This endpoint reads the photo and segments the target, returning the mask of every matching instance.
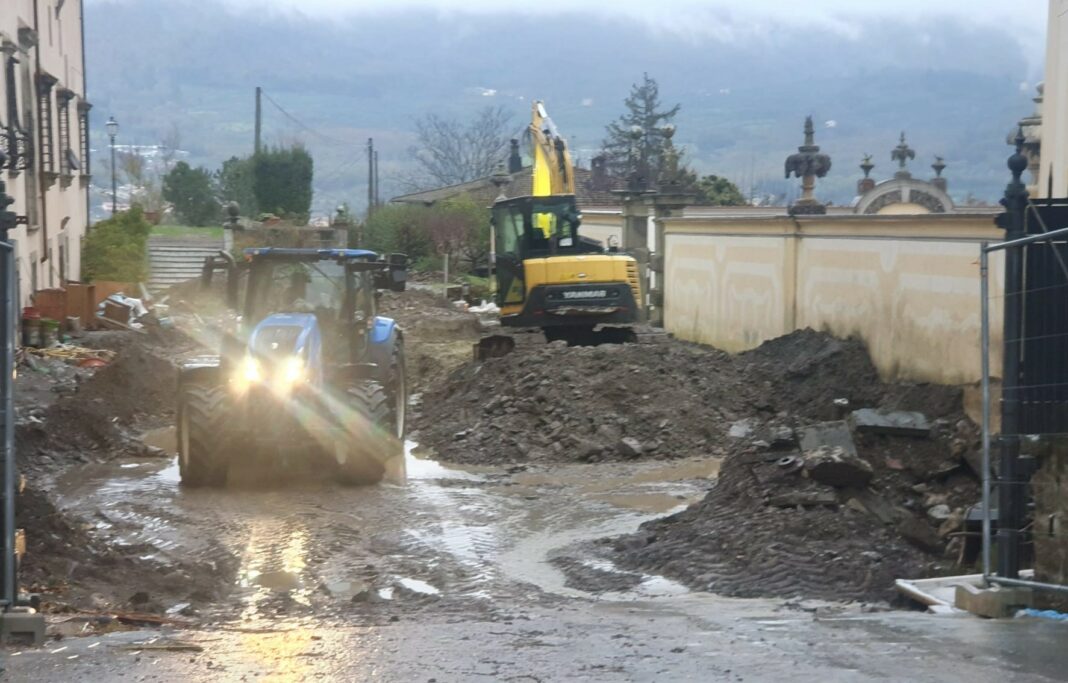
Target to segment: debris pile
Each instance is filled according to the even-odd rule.
[[[559,342],[524,348],[523,352],[460,367],[425,396],[417,426],[419,443],[433,449],[439,457],[454,462],[484,464],[543,461],[598,461],[653,457],[726,456],[735,439],[750,436],[775,440],[775,430],[798,428],[816,421],[835,419],[851,407],[909,407],[940,416],[959,408],[959,398],[940,388],[888,387],[881,383],[862,343],[803,330],[765,344],[754,351],[734,356],[706,347],[674,341],[655,344],[568,347]]]
[[[863,344],[804,329],[737,356],[675,341],[654,345],[567,347],[557,343],[461,367],[424,398],[416,439],[446,461],[478,464],[692,457],[724,457],[720,479],[703,501],[676,515],[646,524],[637,534],[612,541],[613,559],[622,566],[656,572],[698,588],[737,596],[796,595],[834,599],[890,599],[894,577],[935,575],[950,570],[964,551],[962,528],[967,509],[978,501],[978,472],[972,469],[979,446],[978,430],[962,413],[960,390],[932,385],[889,385],[881,382]]]
[[[379,314],[395,319],[405,334],[408,372],[410,387],[416,390],[442,379],[449,371],[472,357],[472,346],[481,336],[482,326],[477,315],[458,309],[441,296],[428,290],[412,288],[400,293],[382,292],[379,302]]]

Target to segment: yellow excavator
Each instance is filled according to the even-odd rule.
[[[535,100],[529,132],[533,158],[531,195],[498,200],[492,207],[493,244],[491,248],[502,327],[540,328],[548,341],[563,340],[574,346],[636,341],[633,326],[643,321],[642,295],[637,261],[632,257],[607,250],[601,242],[580,236],[581,215],[576,202],[574,172],[568,146],[547,114],[543,103]],[[497,339],[482,344],[481,356],[505,354],[514,343]]]

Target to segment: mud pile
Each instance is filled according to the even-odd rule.
[[[111,337],[99,346],[113,346],[118,354],[113,362],[90,375],[82,373],[74,375],[75,385],[31,420],[21,421],[17,428],[17,448],[20,470],[29,476],[45,473],[76,463],[107,460],[141,451],[140,446],[131,430],[135,427],[167,422],[172,417],[177,373],[175,364],[167,357],[173,350],[141,335],[128,335],[128,339]]]
[[[483,464],[537,461],[605,461],[645,457],[668,458],[727,454],[733,445],[732,430],[750,431],[767,422],[777,421],[791,428],[835,417],[837,399],[856,407],[903,407],[943,415],[954,402],[941,388],[898,388],[882,384],[862,342],[841,340],[807,329],[770,342],[750,352],[734,356],[706,347],[671,340],[664,343],[567,347],[557,342],[479,363],[467,362],[426,395],[416,424],[420,444],[433,448],[439,457],[453,462]]]
[[[410,389],[417,391],[444,378],[449,371],[473,357],[472,345],[481,337],[482,326],[477,315],[458,309],[431,291],[413,288],[401,293],[383,292],[379,300],[379,314],[395,319],[405,335]]]
[[[879,435],[857,435],[856,446],[859,457],[871,467],[871,479],[865,487],[832,486],[810,479],[801,468],[787,463],[798,456],[775,452],[762,444],[732,454],[723,462],[717,482],[703,500],[680,513],[644,524],[637,533],[610,541],[612,559],[622,566],[662,574],[694,588],[737,597],[798,596],[838,600],[894,600],[893,580],[953,573],[963,556],[961,532],[965,511],[979,499],[979,480],[960,458],[961,444],[974,449],[975,427],[964,420],[927,438]]]
[[[19,472],[27,478],[27,488],[16,499],[18,525],[26,530],[28,551],[19,577],[24,587],[53,596],[63,592],[65,600],[85,600],[90,593],[105,595],[111,604],[121,604],[125,591],[146,590],[154,596],[186,599],[195,585],[169,585],[164,575],[176,571],[206,579],[196,585],[211,586],[218,582],[210,578],[217,568],[188,565],[165,567],[142,557],[152,550],[134,546],[112,546],[86,530],[86,526],[55,507],[47,492],[49,478],[86,463],[108,461],[123,456],[147,454],[137,435],[144,429],[172,422],[177,370],[172,358],[196,345],[188,338],[174,331],[158,330],[152,335],[109,333],[89,335],[84,342],[91,347],[112,349],[118,354],[109,365],[93,372],[51,361],[21,368],[16,390],[19,419],[15,434]],[[21,386],[34,388],[25,398],[35,402],[25,402],[19,394]],[[45,391],[42,383],[52,382],[52,392]]]
[[[662,574],[696,588],[734,596],[802,596],[832,599],[891,599],[894,578],[928,576],[950,571],[962,549],[961,530],[966,509],[980,497],[974,457],[979,449],[978,429],[963,416],[960,390],[930,385],[889,385],[881,382],[863,344],[804,329],[737,356],[681,342],[570,348],[557,343],[462,367],[425,398],[416,439],[446,461],[481,464],[718,456],[724,458],[720,479],[703,501],[674,516],[645,524],[637,534],[608,542],[612,559],[620,566]],[[884,415],[913,410],[926,427],[911,433],[854,423],[867,408]]]

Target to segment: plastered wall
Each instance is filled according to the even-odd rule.
[[[858,336],[867,343],[875,363],[885,378],[953,384],[975,383],[980,377],[980,242],[1001,239],[989,213],[973,214],[890,216],[829,216],[794,219],[786,216],[734,221],[687,218],[665,220],[665,327],[678,337],[737,352],[758,346],[761,342],[808,326],[840,336]],[[991,259],[992,349],[1000,349],[1002,259],[997,253]],[[999,353],[991,357],[995,375],[1000,365]]]

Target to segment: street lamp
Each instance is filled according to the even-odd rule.
[[[110,139],[111,176],[112,184],[112,216],[117,212],[117,186],[115,141],[119,127],[113,116],[110,116],[106,124],[107,133]]]

